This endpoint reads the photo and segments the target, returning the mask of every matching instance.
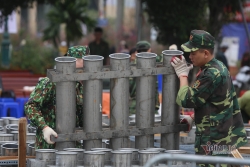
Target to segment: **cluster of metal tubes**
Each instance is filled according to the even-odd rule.
[[[132,148],[120,148],[116,150],[112,150],[107,148],[92,148],[91,151],[85,151],[84,149],[76,148],[67,148],[62,151],[58,151],[54,149],[40,149],[36,150],[36,159],[28,159],[27,167],[34,167],[32,166],[41,167],[60,167],[64,166],[71,167],[111,167],[141,167],[145,165],[149,160],[157,155],[161,154],[178,153],[186,153],[184,152],[168,151],[162,148],[147,148],[143,150],[140,150]],[[155,166],[159,165],[164,166],[168,161],[156,162]],[[173,164],[181,165],[185,165],[185,163],[175,162]]]
[[[90,166],[101,166],[108,165],[124,167],[135,165],[144,165],[148,159],[161,152],[157,150],[143,150],[146,148],[150,148],[154,147],[154,134],[149,134],[145,133],[135,137],[135,148],[129,148],[129,134],[126,136],[110,138],[109,149],[104,150],[100,150],[102,146],[102,139],[98,138],[93,138],[83,141],[83,150],[79,151],[73,148],[75,154],[69,152],[69,149],[74,147],[75,142],[70,139],[56,143],[56,147],[53,153],[57,157],[53,160],[39,159],[31,160],[29,164],[35,163],[36,164],[47,161],[47,165],[52,165],[52,161],[57,166],[64,166],[61,164],[68,164],[68,166],[75,166],[79,165]],[[56,83],[56,131],[60,139],[60,134],[75,134],[76,94],[75,89],[77,78],[76,68],[75,63],[76,59],[71,57],[60,57],[56,59],[56,75],[65,76],[62,80]],[[136,78],[136,119],[135,126],[137,130],[155,127],[154,123],[156,78],[157,72],[151,74],[138,76]],[[102,83],[103,75],[99,78],[89,79],[83,80],[83,127],[82,129],[84,133],[102,132]],[[110,130],[121,131],[129,131],[129,77],[123,77],[119,76],[116,78],[110,78]],[[178,87],[176,75],[170,63],[172,56],[181,54],[181,51],[163,51],[163,62],[160,66],[171,72],[163,75],[163,87],[162,92],[163,98],[162,103],[161,126],[174,126],[179,124],[179,113],[175,101]],[[130,55],[121,53],[117,53],[110,55],[110,64],[109,71],[112,72],[130,70],[131,66],[130,61]],[[83,73],[91,73],[95,74],[103,72],[103,56],[90,55],[83,57],[84,62]],[[136,69],[143,71],[150,69],[154,69],[158,68],[156,62],[156,53],[137,53]],[[179,150],[179,131],[174,131],[170,128],[169,133],[161,134],[161,147],[168,150]],[[76,76],[73,80],[66,78],[71,75]]]

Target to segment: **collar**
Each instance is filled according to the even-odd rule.
[[[215,58],[212,59],[204,65],[200,67],[201,69],[202,70],[206,68],[211,66],[215,61]]]

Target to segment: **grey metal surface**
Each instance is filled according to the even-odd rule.
[[[18,136],[19,132],[17,131],[12,131],[9,133],[14,135],[14,136],[13,140],[16,141],[18,141]]]
[[[28,131],[27,129],[27,132],[32,133],[36,133],[36,127],[32,127],[29,123],[27,126]]]
[[[139,149],[131,148],[120,148],[117,150],[124,151],[132,151],[132,158],[131,165],[138,165],[139,163],[139,157],[138,153]]]
[[[12,124],[17,124],[18,126],[19,122],[19,119],[15,118],[11,118],[10,120],[9,118],[9,123]]]
[[[83,91],[83,97],[88,97],[83,99],[83,128],[84,132],[88,132],[101,131],[102,129],[102,80],[96,79],[94,80],[90,80],[84,81],[83,86],[84,84]],[[92,73],[101,71],[103,66],[103,56],[90,55],[88,56],[83,57],[84,61],[84,70],[87,72],[92,72]],[[92,148],[100,148],[102,145],[102,140],[98,139],[100,140],[88,140],[83,142],[83,146],[85,150],[89,150]]]
[[[156,89],[156,76],[145,76],[137,77],[136,80],[136,127],[139,128],[146,128],[153,127],[154,125],[155,100]],[[137,63],[136,64],[138,69],[143,69],[152,68],[156,66],[156,54],[152,53],[142,52],[144,53],[140,53],[136,54],[137,59]],[[136,137],[135,143],[135,147],[139,149],[142,149],[146,147],[152,147],[154,142],[154,135],[146,135],[144,136],[140,136]]]
[[[0,141],[13,141],[14,139],[14,134],[0,134]]]
[[[83,160],[83,154],[85,150],[80,148],[66,148],[62,150],[64,151],[73,152],[77,152],[77,160]]]
[[[18,124],[9,124],[5,126],[6,133],[10,133],[12,131],[18,131]]]
[[[17,165],[18,164],[18,160],[0,160],[0,166],[3,167],[11,165]]]
[[[77,165],[77,152],[62,151],[58,151],[57,153],[56,151],[56,166],[65,167],[76,167]]]
[[[110,88],[110,129],[115,130],[126,130],[128,127],[129,122],[128,118],[129,114],[129,78],[113,78],[115,79],[111,79]],[[121,53],[114,53],[116,54],[112,54],[108,57],[110,57],[111,71],[115,71],[119,70],[121,71],[130,69],[130,55]],[[110,147],[114,150],[121,147],[128,147],[128,137],[125,137],[121,138],[111,138],[110,143]]]
[[[153,157],[160,153],[160,151],[152,150],[140,150],[139,152],[138,150],[139,156],[139,164],[140,166],[144,166],[148,160],[149,160]],[[158,163],[155,164],[158,165]]]
[[[131,166],[132,158],[132,151],[126,150],[115,150],[117,151],[112,151],[112,166],[115,167],[129,167]]]
[[[58,151],[54,149],[37,149],[35,150],[36,154],[36,158],[34,159],[39,160],[52,161],[56,159],[55,151],[56,152]]]
[[[75,129],[76,121],[76,83],[73,81],[70,81],[66,82],[60,82],[56,83],[56,131],[58,134],[73,133]],[[75,73],[76,65],[75,63],[76,59],[72,57],[59,57],[55,59],[56,63],[56,71],[59,73],[67,75]],[[75,143],[73,141],[69,141],[67,142],[61,142],[56,144],[56,149],[59,150],[63,150],[63,148],[69,148],[74,147]]]
[[[7,126],[6,125],[10,124],[9,121],[9,119],[14,119],[16,117],[1,117],[1,118],[3,121],[3,126]]]
[[[28,144],[28,149],[27,147],[28,153],[28,155],[32,156],[36,156],[35,147],[35,142],[33,143]]]
[[[163,148],[157,148],[153,147],[151,148],[145,148],[145,150],[149,150],[160,151],[160,153],[163,153],[167,150]]]
[[[221,158],[222,157],[210,156],[192,155],[174,154],[161,154],[152,158],[146,163],[144,167],[151,167],[152,165],[164,160],[167,160],[168,162],[168,166],[170,167],[173,160],[174,161],[183,161],[192,163],[192,167],[196,167],[196,162],[206,164],[220,164],[239,165],[249,165],[250,163],[250,159],[241,159],[225,157]]]
[[[130,127],[126,130],[106,130],[94,132],[83,132],[67,134],[59,134],[57,138],[51,136],[51,140],[56,142],[69,141],[87,140],[96,139],[103,139],[120,137],[133,136],[137,136],[150,135],[160,133],[171,133],[176,132],[183,131],[187,130],[187,125],[185,124],[179,124],[175,125],[159,126],[158,126],[146,128],[142,128]]]
[[[26,136],[26,141],[34,141],[35,139],[36,134],[34,133],[27,133]]]
[[[4,120],[2,119],[0,119],[0,126],[2,126],[3,128],[4,124]]]
[[[18,144],[14,143],[5,143],[7,144],[3,144],[1,145],[2,155],[5,156],[17,156],[18,154]]]
[[[49,165],[55,165],[55,161],[49,161],[43,160],[31,159],[27,159],[27,167],[47,167]]]
[[[172,56],[179,55],[184,52],[179,51],[167,50],[166,50],[162,52],[163,56],[163,65],[169,69],[169,70],[174,72],[174,73],[173,73],[169,75],[163,75],[162,92],[162,108],[161,125],[174,125],[178,124],[180,120],[179,115],[179,108],[176,103],[176,98],[179,86],[179,84],[178,79],[176,75],[173,68],[170,63]],[[176,133],[162,134],[161,135],[161,146],[162,148],[175,150],[179,149],[179,132],[174,132]]]
[[[185,154],[188,153],[184,150],[167,150],[163,153],[166,154]],[[184,165],[187,163],[185,161],[181,161],[175,160],[173,161],[172,161],[171,165]],[[169,161],[166,161],[166,165],[168,162]]]
[[[92,148],[91,151],[95,151],[104,152],[105,153],[104,164],[105,165],[111,165],[111,157],[112,157],[111,153],[112,149],[104,148]]]
[[[52,71],[51,69],[47,70],[47,77],[53,82],[70,81],[87,80],[102,79],[117,78],[132,77],[136,77],[153,75],[164,74],[168,75],[171,74],[176,74],[174,73],[176,72],[172,71],[172,67],[163,67],[163,66],[159,64],[157,67],[145,69],[137,69],[136,67],[132,66],[131,66],[130,70],[116,71],[109,71],[107,68],[107,71],[102,71],[93,73],[85,71],[79,71],[71,75],[60,74],[53,69]]]
[[[95,151],[85,151],[84,154],[84,167],[104,167],[105,152]]]

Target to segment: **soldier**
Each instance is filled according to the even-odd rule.
[[[93,55],[99,55],[104,57],[103,64],[104,65],[109,65],[110,61],[109,59],[109,55],[110,51],[109,50],[109,46],[108,42],[105,41],[102,36],[103,36],[103,29],[100,27],[96,27],[94,30],[94,37],[95,37],[94,41],[93,41],[89,43],[89,47]]]
[[[136,78],[129,78],[129,84],[130,100],[129,111],[130,109],[130,114],[135,114],[136,110]],[[151,48],[150,44],[146,41],[139,41],[136,45],[136,53],[145,52],[151,52]],[[159,108],[159,98],[158,87],[158,83],[156,80],[156,85],[155,94],[156,98],[155,99],[155,112],[157,115]],[[160,61],[161,59],[159,58],[155,61]],[[136,60],[133,61],[136,62]]]
[[[27,117],[30,121],[32,126],[37,127],[36,136],[35,149],[51,149],[55,148],[55,143],[50,140],[51,135],[57,137],[57,133],[52,129],[55,129],[56,115],[55,116],[56,108],[56,84],[51,82],[50,82],[49,78],[45,77],[39,81],[34,90],[31,94],[29,99],[25,106],[25,112]],[[82,121],[83,117],[83,111],[82,103],[83,99],[82,95],[83,91],[83,86],[81,82],[77,82],[76,85],[76,127],[82,127],[83,123]],[[90,51],[87,46],[76,46],[69,48],[67,54],[64,56],[68,56],[77,58],[76,64],[76,68],[83,67],[83,61],[82,57],[88,55]]]
[[[186,52],[190,52],[190,58],[194,66],[201,67],[196,77],[196,80],[192,87],[188,86],[188,81],[187,79],[189,71],[193,66],[188,66],[184,57],[179,58],[175,57],[171,63],[180,81],[180,87],[176,101],[178,105],[187,108],[195,108],[196,137],[195,142],[195,150],[196,154],[205,155],[214,155],[229,156],[230,152],[234,149],[244,145],[247,143],[246,132],[243,123],[236,95],[231,79],[229,71],[223,63],[214,58],[213,52],[214,50],[214,44],[215,40],[213,36],[209,33],[203,30],[192,30],[189,41],[181,45],[181,48]]]
[[[249,123],[250,119],[250,102],[249,104],[250,98],[250,90],[247,91],[240,97],[238,99],[239,104],[243,120],[244,123]]]

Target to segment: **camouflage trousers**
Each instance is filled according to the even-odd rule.
[[[55,149],[56,143],[54,144],[49,144],[45,141],[43,137],[43,133],[42,130],[37,130],[36,134],[35,149]],[[82,146],[80,142],[76,142],[75,144],[75,148],[82,148]]]
[[[212,142],[210,140],[210,136],[203,136],[199,134],[197,136],[196,134],[195,143],[195,154],[198,155],[211,156],[228,157],[232,157],[232,155],[230,154],[216,154],[212,151],[210,151],[207,147],[208,142]],[[202,167],[214,167],[217,165],[213,164],[196,164],[197,166]],[[220,164],[220,167],[238,167],[236,166],[229,165],[227,164]]]

